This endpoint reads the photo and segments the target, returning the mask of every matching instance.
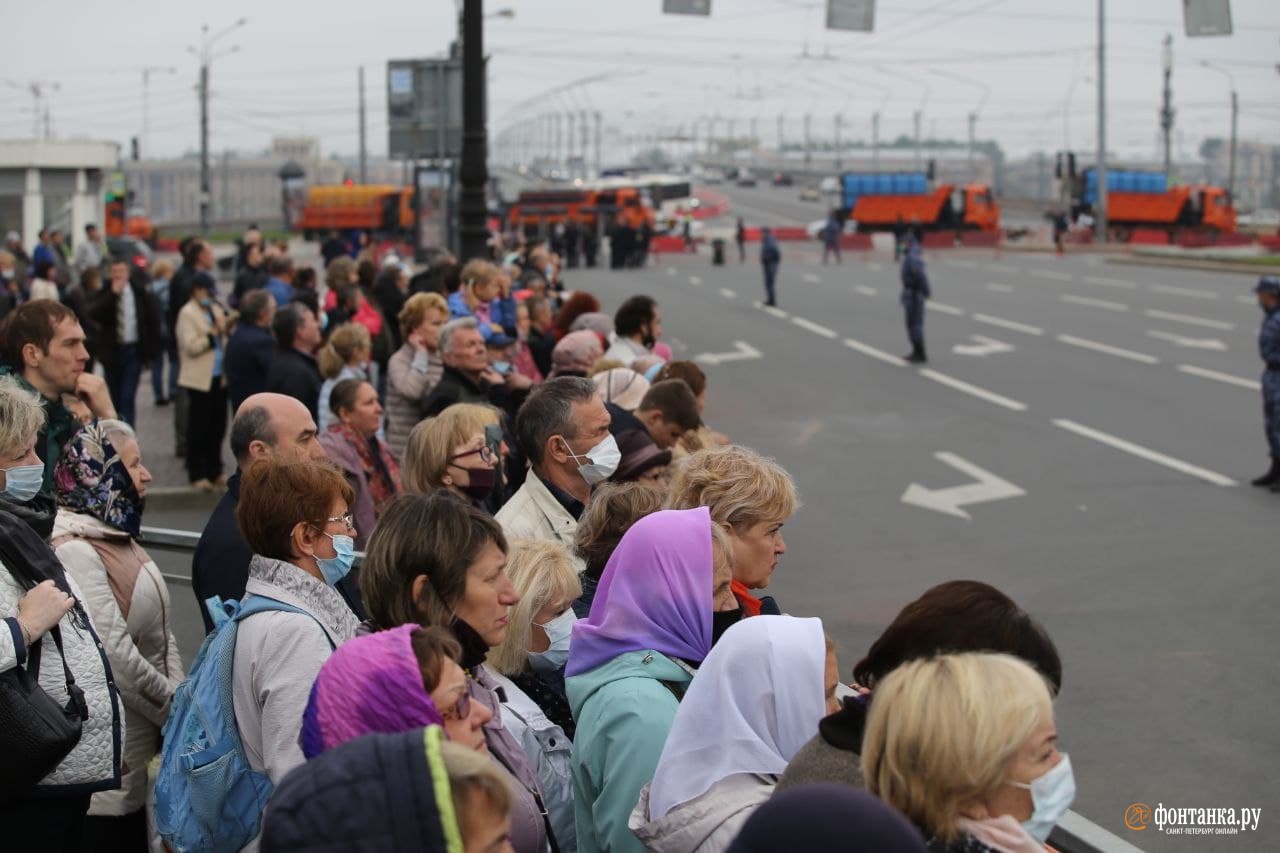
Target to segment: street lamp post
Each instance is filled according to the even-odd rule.
[[[210,37],[208,24],[202,25],[201,45],[198,50],[193,46],[188,46],[187,50],[200,58],[199,88],[200,108],[200,192],[199,205],[201,234],[207,234],[209,229],[209,214],[211,197],[209,155],[209,69],[214,59],[237,52],[240,48],[236,46],[215,54],[212,48],[219,40],[247,23],[247,18],[242,18]]]
[[[1163,136],[1163,151],[1164,167],[1166,175],[1171,175],[1171,135],[1174,123],[1174,111],[1172,105],[1172,99],[1171,78],[1173,67],[1172,36],[1167,34],[1162,43],[1163,93],[1163,102],[1159,117]]]
[[[486,255],[488,241],[486,191],[488,180],[487,162],[486,99],[485,63],[483,49],[483,0],[463,0],[461,25],[463,80],[463,136],[459,175],[460,181],[458,210],[460,258],[464,261]]]
[[[1231,123],[1229,159],[1228,194],[1234,203],[1234,187],[1236,174],[1237,152],[1238,95],[1234,77],[1228,70],[1203,59],[1200,64],[1204,67],[1221,73],[1227,77],[1230,83]]]

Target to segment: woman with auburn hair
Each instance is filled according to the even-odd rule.
[[[862,768],[869,790],[903,812],[923,831],[931,849],[959,853],[1041,853],[1050,832],[1075,799],[1075,784],[1069,757],[1058,750],[1052,698],[1043,676],[1028,664],[1007,654],[963,653],[912,661],[894,670],[877,689],[867,723],[862,750]]]
[[[575,291],[564,302],[556,314],[551,327],[554,338],[558,341],[563,338],[569,333],[574,322],[582,315],[588,313],[599,313],[601,309],[601,304],[595,296],[585,291]]]
[[[680,509],[706,505],[710,509],[713,520],[729,534],[734,546],[734,593],[747,616],[781,612],[772,598],[758,599],[749,591],[768,587],[772,574],[787,549],[781,530],[800,505],[793,479],[779,464],[746,447],[732,446],[703,450],[689,456],[670,478],[667,507]]]

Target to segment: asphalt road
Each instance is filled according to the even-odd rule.
[[[1275,515],[1280,497],[1246,485],[1266,464],[1254,344],[1260,312],[1252,305],[1247,277],[1107,264],[1096,256],[933,252],[926,257],[935,294],[925,321],[931,359],[927,369],[908,367],[895,268],[883,254],[822,267],[815,245],[784,244],[777,313],[756,306],[763,290],[757,263],[713,267],[705,255],[662,256],[647,270],[575,272],[570,285],[594,291],[610,311],[632,293],[652,293],[660,302],[667,340],[682,357],[702,357],[709,376],[708,421],[731,438],[777,458],[797,479],[804,504],[786,530],[789,549],[770,589],[789,613],[820,616],[838,644],[845,673],[904,604],[943,579],[976,578],[998,585],[1047,625],[1064,659],[1065,683],[1056,707],[1063,746],[1071,754],[1079,789],[1074,810],[1147,850],[1277,849],[1277,831],[1262,826],[1260,839],[1171,836],[1126,830],[1122,817],[1130,803],[1185,807],[1262,807],[1264,824],[1278,815],[1273,769],[1280,752],[1274,710],[1280,703],[1280,666],[1276,661]],[[782,222],[808,221],[791,188],[746,190],[748,204]],[[202,633],[189,586],[172,581],[179,640],[189,660]],[[171,509],[158,502],[148,510],[147,524],[199,529],[207,511]],[[189,574],[189,557],[162,554],[162,568],[176,577]]]

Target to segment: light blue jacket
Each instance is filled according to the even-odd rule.
[[[677,693],[682,694],[693,677],[689,670],[661,653],[650,651],[628,652],[587,672],[566,679],[567,694],[577,725],[573,751],[574,805],[579,853],[644,853],[645,847],[627,826],[643,787],[651,781],[678,705]]]

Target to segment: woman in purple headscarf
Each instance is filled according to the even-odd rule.
[[[566,671],[567,692],[578,727],[573,756],[574,796],[579,852],[601,851],[643,851],[644,847],[628,827],[628,818],[644,785],[650,782],[681,697],[717,637],[742,615],[731,590],[732,546],[705,508],[656,512],[639,520],[628,530],[610,559],[601,578],[589,617],[575,624]]]

